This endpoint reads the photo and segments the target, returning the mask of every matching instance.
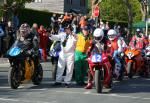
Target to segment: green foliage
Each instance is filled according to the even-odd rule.
[[[105,20],[109,20],[117,22],[118,21],[128,21],[128,14],[127,7],[123,1],[124,0],[102,0],[102,2],[100,4],[100,15],[102,19],[103,21],[103,19]],[[142,16],[141,13],[140,8],[140,4],[138,0],[129,0],[130,4],[131,3],[133,11],[133,21],[135,22],[140,21]]]
[[[117,21],[127,21],[128,17],[127,16],[127,8],[122,0],[103,0],[100,4],[100,8],[101,18],[103,19]]]
[[[131,5],[132,3],[133,13],[133,21],[136,22],[141,21],[142,16],[141,12],[140,8],[141,9],[139,0],[130,0]]]
[[[37,23],[39,25],[43,25],[47,27],[50,25],[50,18],[52,15],[52,13],[44,11],[38,11],[30,9],[21,9],[19,12],[20,25],[21,24],[25,22],[29,23],[31,26],[33,23]]]

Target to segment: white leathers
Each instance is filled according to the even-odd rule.
[[[118,52],[122,52],[123,51],[122,42],[122,41],[119,37],[117,42],[118,46]]]
[[[62,82],[62,76],[65,69],[65,67],[67,67],[66,74],[65,79],[64,77],[64,82],[68,84],[69,84],[72,78],[73,71],[74,67],[74,54],[76,45],[77,39],[76,35],[68,34],[67,34],[63,32],[62,32],[57,35],[52,35],[51,34],[50,39],[58,41],[61,41],[61,51],[60,51],[58,63],[56,77],[56,82]],[[65,46],[64,47],[63,43],[66,40],[66,44],[65,42]],[[66,38],[66,37],[68,38],[67,41]]]

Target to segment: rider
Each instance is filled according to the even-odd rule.
[[[110,29],[107,34],[108,34],[108,37],[110,41],[110,43],[111,55],[114,55],[112,56],[115,61],[115,66],[118,65],[116,66],[121,67],[121,63],[119,57],[118,59],[118,55],[120,55],[123,51],[124,47],[123,49],[123,42],[122,41],[118,36],[116,31],[112,29]],[[119,76],[119,71],[121,70],[116,70],[118,68],[115,68],[115,74],[118,76]]]
[[[32,33],[31,32],[30,26],[26,23],[25,23],[21,25],[19,29],[18,36],[18,40],[23,42],[24,46],[22,47],[25,51],[29,51],[27,52],[28,54],[29,55],[33,57],[34,56],[33,60],[34,59],[35,66],[38,62],[36,61],[39,59],[37,59],[39,55],[38,48],[38,43],[39,45],[38,40],[38,39],[36,35]]]
[[[136,33],[132,38],[129,44],[130,47],[142,50],[143,52],[143,48],[144,50],[147,44],[148,44],[148,40],[146,38],[143,34],[141,30],[138,28],[136,29]]]
[[[91,46],[89,48],[87,52],[89,58],[92,54],[97,53],[105,53],[107,49],[107,39],[104,38],[104,33],[102,29],[98,28],[96,29],[95,30],[93,36],[94,38],[91,42]],[[92,89],[93,84],[92,83],[94,76],[94,69],[93,71],[94,66],[92,62],[91,64],[89,61],[89,68],[90,70],[88,72],[88,83],[85,87],[85,89]],[[107,73],[111,73],[110,70],[109,72],[107,68],[106,71]],[[104,64],[103,67],[106,68],[106,65],[108,64]]]

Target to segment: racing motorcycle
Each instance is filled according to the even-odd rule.
[[[125,52],[125,56],[126,66],[126,73],[129,78],[132,78],[134,74],[139,73],[139,74],[144,72],[145,71],[144,68],[145,70],[144,64],[145,66],[144,59],[141,54],[141,50],[128,48]]]
[[[58,63],[59,54],[61,50],[61,45],[60,41],[54,41],[54,43],[53,43],[49,52],[50,58],[51,56],[52,68],[52,79],[55,80],[56,78],[57,65]]]
[[[150,72],[150,46],[149,44],[146,48],[146,60],[148,71],[149,74]]]
[[[114,78],[119,81],[122,81],[124,78],[125,65],[124,54],[125,53],[119,53],[121,54],[117,54],[117,57],[119,61],[121,64],[120,66],[119,63],[115,62],[115,59],[111,57],[113,56],[110,56],[110,60],[112,64],[112,68],[113,72],[112,73]]]
[[[91,54],[88,59],[88,63],[92,65],[93,65],[95,73],[94,76],[94,80],[97,93],[101,93],[103,88],[103,87],[110,88],[112,87],[112,74],[111,65],[108,58],[106,53],[93,53],[95,54]]]
[[[9,60],[10,64],[10,68],[11,67],[9,70],[8,77],[8,82],[12,89],[16,89],[20,86],[18,85],[29,82],[31,79],[34,85],[39,85],[41,83],[43,76],[43,71],[42,67],[38,58],[37,57],[35,60],[34,55],[30,55],[35,53],[32,53],[32,50],[24,50],[24,45],[22,41],[18,40],[13,44],[13,45],[7,52],[7,56]]]

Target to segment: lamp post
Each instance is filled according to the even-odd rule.
[[[146,22],[146,32],[145,33],[147,37],[148,35],[148,17],[149,11],[148,0],[144,0],[146,9],[146,18],[145,16]]]

